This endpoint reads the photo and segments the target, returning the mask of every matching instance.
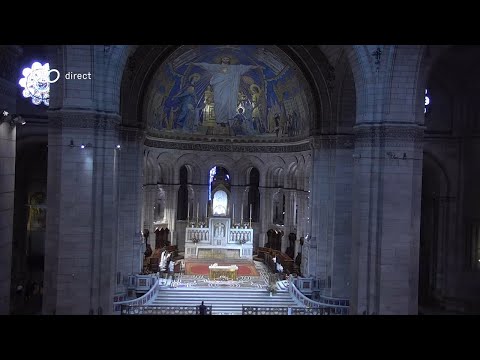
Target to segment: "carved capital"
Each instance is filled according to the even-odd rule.
[[[383,147],[387,145],[391,147],[411,147],[413,143],[415,148],[421,148],[423,145],[424,131],[424,127],[411,124],[405,125],[383,124],[374,125],[370,124],[358,125],[354,127],[355,135],[355,147]]]
[[[157,148],[172,149],[191,151],[206,151],[229,152],[245,152],[268,153],[275,153],[298,152],[310,150],[310,141],[306,140],[296,144],[271,144],[267,145],[251,144],[218,143],[216,144],[202,142],[184,141],[170,141],[162,139],[155,139],[147,137],[145,141],[145,146]]]
[[[145,130],[135,127],[120,126],[119,128],[120,132],[120,136],[122,141],[127,141],[143,143],[145,140]]]
[[[354,145],[354,135],[318,135],[313,137],[312,138],[312,142],[313,148],[318,149],[353,149]]]
[[[117,130],[121,119],[119,115],[108,114],[96,112],[75,112],[60,110],[48,111],[49,126],[56,128],[80,128],[84,129],[88,128],[110,130]]]

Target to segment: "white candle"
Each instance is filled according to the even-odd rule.
[[[233,203],[233,211],[232,220],[234,224],[235,222],[235,206]]]
[[[197,201],[197,220],[199,216],[199,204]]]
[[[250,204],[250,220],[252,217],[252,204]]]
[[[241,208],[241,222],[243,222],[243,203],[242,201]]]
[[[188,202],[187,205],[187,219],[189,219],[189,207],[190,207]]]
[[[208,203],[206,203],[205,212],[205,218],[209,217],[208,216]]]

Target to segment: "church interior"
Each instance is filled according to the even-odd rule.
[[[474,314],[480,312],[480,190],[475,179],[480,173],[480,107],[476,97],[480,92],[480,46],[460,45],[9,45],[1,45],[0,54],[0,314],[83,315],[173,314],[252,315],[395,315]]]

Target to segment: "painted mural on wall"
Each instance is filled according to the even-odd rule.
[[[311,103],[305,80],[289,59],[276,47],[250,46],[184,46],[176,50],[162,65],[156,73],[149,89],[147,112],[150,133],[180,132],[209,135],[240,136],[292,137],[306,134],[311,115],[308,104]]]

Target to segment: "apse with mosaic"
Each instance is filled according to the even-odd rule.
[[[290,59],[275,46],[216,46],[182,46],[169,56],[153,77],[147,95],[147,118],[150,133],[160,135],[170,133],[233,136],[259,136],[275,138],[303,136],[308,132],[308,125],[311,114],[309,107],[311,96],[303,76],[295,67]]]

